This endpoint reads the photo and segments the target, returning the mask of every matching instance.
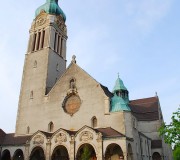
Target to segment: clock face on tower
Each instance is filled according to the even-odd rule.
[[[81,103],[80,97],[79,96],[75,94],[72,94],[68,96],[64,99],[63,106],[63,108],[66,113],[72,116],[74,114],[79,110]]]

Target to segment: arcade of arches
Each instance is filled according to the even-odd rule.
[[[0,160],[57,160],[61,159],[66,160],[80,160],[88,158],[90,160],[136,160],[136,155],[132,147],[132,142],[130,139],[128,140],[120,134],[118,136],[120,137],[112,138],[106,137],[106,130],[116,133],[115,130],[109,129],[111,128],[105,129],[94,129],[87,126],[83,126],[80,130],[76,131],[71,131],[60,129],[53,133],[51,133],[40,131],[36,132],[35,134],[24,139],[23,144],[14,147],[14,149],[9,150],[6,146],[0,150],[1,154]],[[155,152],[152,157],[152,160],[161,160],[161,157],[159,153]]]

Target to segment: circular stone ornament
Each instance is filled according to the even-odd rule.
[[[63,104],[63,106],[62,106],[64,110],[66,113],[71,115],[71,116],[77,112],[79,110],[81,103],[80,97],[77,95],[72,94],[72,95],[67,96],[64,101]]]

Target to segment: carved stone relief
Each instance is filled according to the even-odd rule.
[[[80,137],[80,141],[86,141],[93,140],[93,134],[92,133],[88,131],[85,131],[81,133]]]
[[[36,144],[43,144],[44,142],[44,137],[40,135],[38,135],[34,137],[33,143]]]
[[[63,133],[58,133],[60,134],[56,135],[55,139],[55,143],[60,143],[68,141],[67,140],[67,136]]]
[[[57,26],[63,31],[66,33],[67,33],[67,29],[62,16],[58,16],[56,22]]]
[[[46,17],[42,16],[40,17],[36,20],[36,26],[40,26],[44,24],[46,21]]]

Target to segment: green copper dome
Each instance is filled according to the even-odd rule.
[[[111,107],[110,112],[114,112],[125,111],[131,111],[129,107],[125,101],[124,101],[122,97],[117,96],[116,93],[115,93],[111,100]]]
[[[113,93],[117,92],[115,91],[123,90],[127,90],[127,89],[124,85],[123,81],[119,78],[119,75],[118,78],[116,81],[115,85],[113,89]]]
[[[66,21],[66,17],[64,13],[61,8],[60,8],[58,4],[58,0],[46,0],[46,3],[41,6],[37,9],[35,13],[35,17],[37,17],[43,9],[46,13],[50,14],[61,15],[62,15],[62,16],[64,20],[65,21]]]

